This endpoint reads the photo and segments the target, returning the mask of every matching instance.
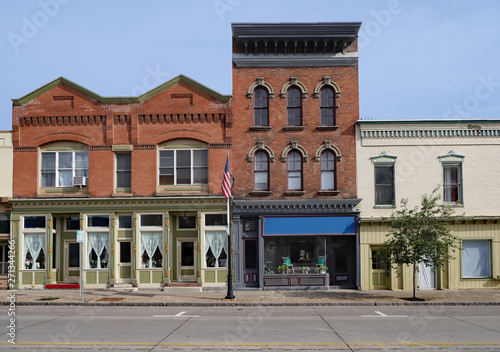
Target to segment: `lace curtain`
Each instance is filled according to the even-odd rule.
[[[92,249],[97,256],[97,262],[95,267],[99,269],[102,268],[101,263],[101,255],[105,248],[107,252],[109,252],[108,248],[108,244],[109,236],[107,232],[100,233],[96,233],[90,232],[88,235],[88,249],[89,267],[93,267],[90,263],[92,259]],[[102,259],[105,260],[107,264],[107,258]]]
[[[24,234],[24,247],[25,269],[36,269],[36,261],[40,253],[43,249],[45,245],[45,233],[38,233],[34,234]],[[39,264],[44,264],[44,261]],[[31,257],[28,256],[28,252]]]
[[[161,247],[162,232],[141,232],[141,257],[145,250],[148,257],[147,261],[142,260],[141,267],[144,268],[152,268],[152,262],[154,254],[158,247],[163,257],[162,245]]]
[[[215,267],[219,267],[219,258],[224,248],[225,253],[229,252],[228,251],[227,246],[227,235],[226,231],[207,231],[205,234],[205,241],[206,239],[205,248],[205,256],[211,248],[212,253],[216,259]]]

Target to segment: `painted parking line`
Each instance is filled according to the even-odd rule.
[[[373,311],[378,314],[376,315],[363,315],[360,317],[369,318],[405,318],[409,316],[407,315],[387,315],[379,311]]]
[[[179,313],[174,315],[153,315],[153,317],[160,318],[178,317],[185,318],[192,318],[199,317],[199,315],[185,315],[185,313],[187,312],[183,311]]]

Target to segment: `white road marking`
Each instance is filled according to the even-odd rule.
[[[183,311],[175,315],[153,315],[153,317],[158,318],[173,318],[177,317],[186,318],[192,318],[199,317],[199,315],[183,315],[187,312]]]
[[[371,318],[382,318],[380,317],[389,318],[396,318],[409,317],[406,315],[387,315],[379,311],[373,311],[379,315],[363,315],[360,317]]]

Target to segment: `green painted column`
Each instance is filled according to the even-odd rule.
[[[198,230],[197,231],[198,233],[197,238],[198,236],[197,243],[197,249],[196,247],[198,259],[197,262],[197,283],[202,284],[203,281],[201,276],[202,274],[201,266],[202,261],[201,248],[201,242],[202,232],[201,227],[202,215],[200,211],[198,211],[197,214],[197,225]]]
[[[20,270],[24,262],[23,254],[21,250],[22,246],[20,232],[20,215],[17,213],[11,213],[12,238],[15,242],[15,289],[19,289],[22,279],[20,275]]]
[[[138,281],[137,274],[137,270],[138,264],[137,266],[138,257],[137,253],[140,249],[138,248],[137,237],[137,213],[135,212],[133,213],[132,238],[132,250],[133,248],[132,255],[132,264],[131,268],[132,272],[132,284],[137,287]]]
[[[165,286],[171,282],[170,254],[170,249],[171,245],[169,241],[170,241],[170,219],[169,212],[165,210],[164,215],[164,239],[165,239],[163,264],[164,270],[164,275],[163,282]]]
[[[52,271],[53,261],[53,216],[49,213],[47,216],[47,242],[46,265],[46,277],[45,284],[52,284],[54,281],[54,275]]]
[[[86,277],[84,268],[86,267],[86,256],[83,255],[86,253],[85,246],[87,246],[88,238],[88,234],[86,234],[85,239],[85,240],[81,245],[81,253],[80,251],[81,260],[82,270],[81,270],[83,278],[82,279],[82,285],[83,289],[86,282]],[[79,213],[80,230],[84,231],[84,213]],[[75,234],[75,241],[76,239],[76,232]],[[97,280],[99,280],[98,277]]]
[[[116,243],[117,233],[117,224],[116,213],[112,212],[111,215],[111,228],[109,240],[110,242],[109,271],[110,272],[109,281],[110,286],[116,284],[116,275],[118,274],[115,269],[116,269],[116,265],[117,261],[116,257],[117,253],[116,247],[117,241]]]

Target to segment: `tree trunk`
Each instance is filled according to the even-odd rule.
[[[414,263],[413,272],[413,297],[415,300],[416,296],[416,277],[417,267],[418,263]]]

